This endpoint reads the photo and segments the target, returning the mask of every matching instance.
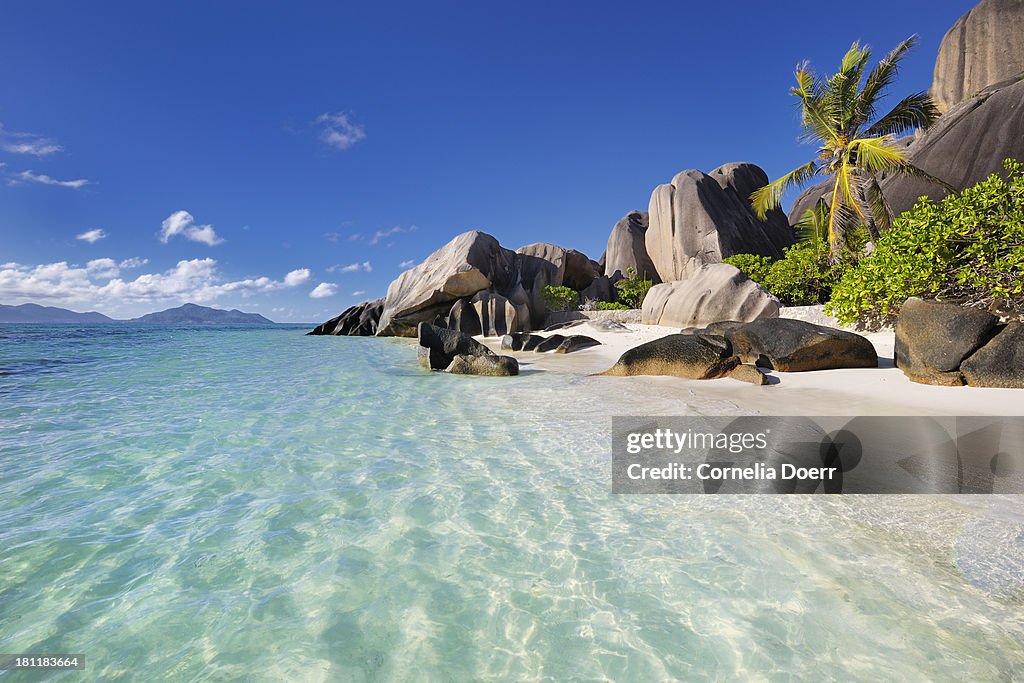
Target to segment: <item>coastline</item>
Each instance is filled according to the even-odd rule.
[[[879,367],[798,372],[766,371],[772,383],[767,386],[755,386],[729,378],[698,380],[658,376],[612,377],[592,378],[613,393],[627,386],[636,388],[640,382],[664,396],[674,396],[692,402],[695,397],[733,403],[740,411],[754,414],[788,416],[799,415],[867,416],[872,415],[971,415],[1008,416],[1024,414],[1024,396],[1019,389],[932,386],[914,383],[894,364],[894,334],[890,329],[863,335],[873,344],[879,356]],[[568,329],[568,333],[587,335],[599,340],[602,345],[567,354],[515,352],[500,349],[500,337],[476,337],[495,352],[514,356],[524,371],[564,375],[587,376],[607,370],[628,349],[664,336],[680,332],[678,328],[626,322],[627,331],[609,331],[586,322]]]

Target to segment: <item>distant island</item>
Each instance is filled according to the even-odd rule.
[[[188,303],[178,307],[148,314],[129,320],[117,320],[97,312],[77,312],[62,308],[42,306],[30,303],[15,306],[0,304],[0,323],[123,323],[127,322],[142,323],[177,324],[275,324],[260,314],[242,312],[236,309],[228,310],[219,309]]]
[[[274,324],[272,321],[259,314],[242,312],[236,309],[228,310],[218,309],[187,303],[179,307],[152,313],[131,320],[131,322],[150,323],[219,324]]]

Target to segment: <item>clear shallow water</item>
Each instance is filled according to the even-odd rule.
[[[786,680],[789,673],[806,680],[1011,680],[1024,670],[1024,506],[1013,498],[969,500],[932,497],[611,497],[610,490],[610,417],[615,414],[735,413],[730,404],[704,401],[673,383],[529,374],[514,379],[457,377],[421,372],[409,341],[304,337],[300,329],[0,326],[0,652],[82,652],[88,657],[86,680],[594,680]],[[38,680],[8,671],[0,680]],[[57,680],[84,680],[73,672],[50,676]]]

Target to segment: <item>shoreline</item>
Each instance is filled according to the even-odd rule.
[[[737,408],[757,414],[787,416],[942,415],[1014,416],[1024,414],[1024,393],[1019,389],[933,386],[913,383],[894,363],[895,332],[884,330],[862,335],[872,343],[879,355],[879,367],[795,372],[765,371],[773,383],[766,386],[756,386],[729,378],[697,380],[663,376],[604,377],[592,379],[607,384],[609,391],[641,382],[662,394],[677,394],[691,402],[694,397],[733,403]],[[587,335],[600,341],[601,345],[566,354],[507,351],[500,348],[500,337],[475,337],[498,354],[515,356],[522,369],[559,375],[590,376],[610,368],[626,350],[661,337],[679,332],[679,328],[633,323],[624,324],[628,331],[608,331],[587,322],[558,332]]]

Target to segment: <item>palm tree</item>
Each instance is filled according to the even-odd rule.
[[[931,96],[924,92],[913,94],[900,101],[890,112],[873,122],[877,102],[896,78],[900,61],[916,43],[918,36],[911,36],[886,55],[865,78],[864,74],[871,54],[870,48],[855,41],[843,59],[839,71],[826,79],[815,74],[806,62],[796,68],[796,85],[790,92],[799,100],[804,141],[817,141],[820,145],[818,157],[754,192],[750,199],[757,214],[764,219],[768,211],[779,206],[783,192],[788,188],[802,185],[818,175],[832,178],[826,234],[832,257],[836,258],[842,248],[843,232],[862,223],[876,240],[879,230],[890,227],[893,216],[879,186],[878,174],[883,173],[917,176],[951,189],[948,185],[910,163],[904,150],[892,144],[895,138],[916,128],[927,128],[939,115]]]

